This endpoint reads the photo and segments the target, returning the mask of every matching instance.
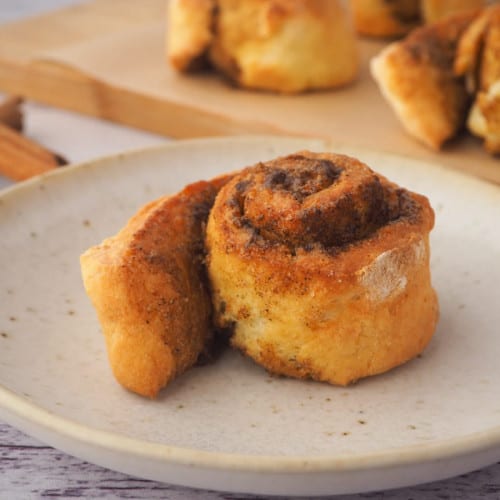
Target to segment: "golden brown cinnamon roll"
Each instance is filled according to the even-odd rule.
[[[246,88],[292,93],[318,89],[326,89],[346,84],[354,80],[358,73],[359,61],[357,42],[350,7],[346,0],[172,0],[169,5],[169,16],[167,34],[167,54],[170,62],[177,70],[186,71],[203,58],[236,84]]]
[[[219,327],[232,330],[231,343],[273,373],[345,385],[366,376],[384,372],[414,357],[424,349],[434,332],[438,313],[437,297],[431,286],[429,266],[429,233],[433,226],[434,214],[426,198],[398,187],[357,160],[342,155],[309,153],[305,151],[244,169],[220,190],[210,214],[207,229],[208,269],[212,290],[215,320]]]
[[[378,37],[399,37],[407,34],[414,28],[421,24],[431,23],[451,15],[482,7],[486,4],[486,0],[351,0],[355,19],[356,30],[361,34]]]
[[[204,181],[192,184],[176,195],[161,198],[143,207],[118,234],[87,250],[81,257],[82,276],[86,290],[96,310],[106,341],[110,364],[118,382],[128,389],[144,396],[153,397],[175,377],[194,365],[212,341],[211,302],[205,276],[204,259],[204,230],[208,214],[218,190],[227,178],[219,178],[210,183]]]
[[[444,18],[450,15],[473,9],[477,9],[483,7],[488,2],[485,0],[422,0],[422,12],[423,18],[426,23],[431,23]]]
[[[361,34],[380,37],[394,37],[407,34],[410,30],[419,24],[420,20],[420,0],[351,0],[354,15],[356,30]]]
[[[464,126],[470,101],[463,79],[455,73],[454,66],[456,51],[460,38],[475,17],[476,13],[461,13],[430,25],[417,28],[403,40],[392,43],[371,61],[371,72],[381,91],[408,133],[429,147],[436,150],[440,149],[447,140],[455,136]]]
[[[484,145],[487,151],[496,154],[500,154],[500,60],[498,56],[500,49],[500,6],[496,5],[484,10],[467,29],[461,38],[458,48],[455,63],[455,70],[458,75],[464,75],[468,84],[468,89],[474,96],[474,101],[468,117],[467,124],[470,131],[477,136],[484,138]]]

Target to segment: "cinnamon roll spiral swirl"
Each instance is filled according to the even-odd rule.
[[[307,378],[344,385],[366,376],[386,371],[414,357],[424,349],[434,332],[438,314],[437,297],[431,285],[429,266],[429,233],[434,223],[434,213],[427,199],[395,185],[359,161],[343,155],[302,152],[244,169],[220,190],[209,216],[206,238],[208,257],[207,263],[217,326],[232,331],[231,343],[271,372],[299,378]]]

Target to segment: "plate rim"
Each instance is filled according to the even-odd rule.
[[[203,468],[249,472],[332,472],[361,471],[371,469],[386,469],[398,466],[427,463],[433,461],[450,459],[499,448],[500,458],[500,424],[485,430],[464,435],[458,438],[452,438],[407,446],[400,446],[381,451],[357,454],[306,456],[257,455],[209,451],[176,446],[143,440],[85,425],[44,409],[15,393],[0,383],[0,409],[24,422],[31,422],[48,431],[97,448],[115,452],[126,453],[130,456],[145,457],[166,463],[194,466]],[[226,137],[209,137],[177,140],[163,144],[133,149],[66,166],[21,182],[0,190],[0,200],[5,200],[48,179],[62,179],[78,172],[150,153],[221,143],[240,143],[301,142],[331,148],[351,149],[369,154],[387,156],[427,167],[438,168],[443,175],[478,185],[500,196],[500,186],[438,163],[384,151],[350,145],[333,140],[310,137],[271,135],[242,135]],[[10,420],[7,415],[6,422]]]
[[[378,452],[337,456],[315,456],[248,455],[236,453],[216,452],[169,445],[135,438],[109,431],[105,431],[79,423],[46,410],[24,399],[0,384],[0,407],[25,422],[31,422],[50,432],[96,448],[114,452],[126,453],[128,456],[145,457],[161,462],[187,466],[194,466],[207,469],[265,473],[284,472],[288,473],[299,472],[349,472],[391,468],[444,460],[486,451],[500,447],[500,425],[489,430],[472,433],[458,438],[395,448]]]

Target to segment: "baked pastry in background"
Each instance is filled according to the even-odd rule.
[[[485,6],[488,0],[421,0],[421,5],[422,17],[425,23],[431,23],[444,18],[450,15],[469,10],[477,9]]]
[[[450,15],[472,9],[479,8],[485,5],[486,0],[351,0],[355,18],[356,29],[361,34],[378,37],[399,37],[407,34],[418,25],[429,23],[442,19]]]
[[[462,35],[476,16],[476,12],[468,12],[449,17],[441,21],[415,29],[405,39],[391,44],[371,61],[371,72],[382,93],[409,134],[431,148],[438,150],[449,139],[455,136],[464,126],[469,107],[470,98],[462,78],[455,73],[454,67],[457,47]]]
[[[391,1],[383,0],[351,0],[355,21],[356,30],[361,34],[379,37],[396,37],[404,35],[420,23],[420,0],[395,0]]]
[[[118,234],[87,250],[81,257],[81,269],[85,288],[96,310],[105,337],[110,364],[117,381],[126,388],[144,396],[153,397],[174,378],[195,364],[203,353],[210,348],[213,336],[211,301],[205,275],[204,260],[204,232],[206,219],[217,192],[226,179],[221,177],[210,183],[202,182],[190,185],[177,195],[164,197],[148,204],[139,211]]]
[[[167,49],[170,62],[175,68],[181,71],[187,71],[194,70],[205,65],[206,52],[212,41],[214,36],[212,27],[215,8],[215,0],[170,0],[169,5],[167,40]]]
[[[171,0],[169,6],[167,36],[167,54],[170,62],[177,70],[186,71],[204,59],[240,87],[287,93],[295,93],[310,90],[332,88],[352,82],[358,74],[358,47],[348,0]]]
[[[208,271],[211,285],[216,325],[232,332],[231,343],[272,373],[345,385],[364,377],[386,371],[414,357],[424,349],[434,332],[438,315],[437,297],[431,285],[429,266],[429,234],[434,222],[434,213],[426,198],[398,187],[357,160],[343,155],[313,153],[304,151],[244,169],[221,189],[210,213],[206,236]]]
[[[492,153],[500,153],[500,56],[500,6],[493,6],[483,11],[466,30],[460,41],[455,62],[455,70],[457,74],[465,77],[468,91],[473,95],[474,101],[467,120],[467,126],[472,133],[484,139],[485,148]]]

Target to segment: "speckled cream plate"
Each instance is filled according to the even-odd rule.
[[[500,460],[500,306],[498,288],[500,281],[500,189],[433,165],[380,153],[350,149],[312,140],[254,137],[179,142],[157,149],[134,152],[68,168],[5,190],[0,196],[0,417],[39,439],[80,458],[136,476],[183,485],[236,492],[309,496],[390,488],[435,480],[469,471]],[[436,211],[437,223],[432,235],[432,272],[441,305],[441,317],[435,338],[421,357],[392,372],[366,380],[348,388],[270,377],[266,372],[235,352],[228,352],[213,365],[192,369],[152,402],[127,392],[114,381],[107,363],[103,339],[93,310],[83,290],[78,257],[87,247],[116,232],[142,204],[162,194],[178,190],[186,183],[304,148],[352,153],[400,184],[428,195]]]

